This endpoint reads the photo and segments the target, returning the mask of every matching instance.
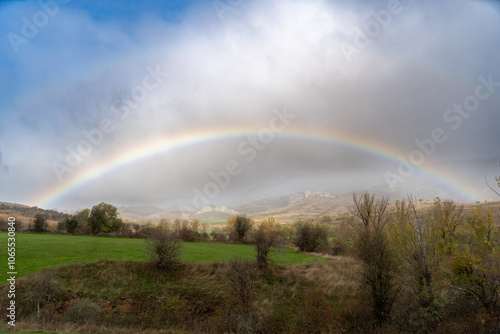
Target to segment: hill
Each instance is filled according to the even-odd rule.
[[[53,210],[47,210],[39,208],[35,206],[32,207],[25,205],[14,203],[0,202],[0,219],[6,220],[10,217],[15,217],[19,227],[23,225],[26,226],[34,219],[35,215],[40,214],[46,218],[49,225],[54,226],[60,221],[71,215]]]

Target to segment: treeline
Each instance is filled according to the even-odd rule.
[[[376,199],[374,195],[366,193],[360,196],[353,195],[354,204],[347,222],[354,234],[351,254],[361,262],[360,285],[363,302],[357,311],[360,318],[370,320],[363,323],[367,326],[415,333],[446,332],[446,328],[460,328],[469,333],[500,333],[500,235],[495,213],[478,205],[469,212],[465,212],[463,205],[458,205],[452,201],[436,199],[431,208],[424,210],[418,208],[418,204],[413,197],[396,202],[394,206],[389,205],[387,198]]]

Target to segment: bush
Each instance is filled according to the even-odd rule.
[[[227,241],[227,236],[223,233],[215,231],[214,231],[210,234],[214,240],[218,242],[222,242]]]
[[[295,241],[295,245],[303,252],[315,252],[326,249],[328,245],[328,233],[326,229],[318,225],[314,225],[307,223],[298,228]]]
[[[239,299],[244,308],[249,308],[254,296],[254,281],[256,277],[255,272],[255,263],[249,260],[244,260],[236,257],[230,260],[222,274],[226,278],[231,289]]]
[[[492,257],[484,262],[480,259],[469,253],[456,254],[450,264],[450,268],[453,274],[452,286],[461,296],[469,298],[478,302],[489,312],[496,312],[500,313],[498,309],[500,292],[500,279],[499,260]]]
[[[179,236],[181,240],[187,242],[194,242],[199,234],[192,229],[186,226],[184,226],[180,229],[179,234]]]
[[[69,321],[74,322],[78,324],[88,324],[94,322],[101,310],[99,306],[87,298],[79,301],[68,309],[65,314],[65,318]]]
[[[169,270],[173,270],[180,266],[182,258],[182,242],[180,241],[175,233],[167,230],[154,230],[150,238],[146,240],[147,244],[147,249],[150,254],[152,263],[159,268]]]
[[[255,246],[257,262],[260,268],[264,268],[268,265],[270,253],[273,247],[279,246],[282,240],[280,231],[276,227],[276,225],[274,217],[269,217],[261,222],[257,230],[254,232],[253,237]]]
[[[34,227],[33,231],[38,233],[42,233],[47,232],[48,226],[46,219],[43,215],[39,214],[35,215],[34,223]]]

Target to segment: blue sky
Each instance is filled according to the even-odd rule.
[[[416,142],[431,138],[434,129],[443,129],[448,137],[421,163],[424,168],[444,171],[471,195],[467,198],[416,172],[390,190],[387,174],[402,178],[397,166],[337,147],[274,140],[214,199],[212,204],[226,204],[302,190],[355,191],[382,189],[396,193],[414,192],[421,197],[441,196],[462,200],[494,198],[484,183],[484,175],[492,180],[499,173],[500,89],[495,86],[500,80],[500,18],[497,1],[348,1],[320,0],[226,1],[68,1],[0,1],[0,200],[34,205],[40,195],[104,163],[106,159],[148,141],[223,128],[268,128],[273,109],[286,107],[298,117],[295,126],[312,134],[320,132],[366,138],[391,149],[396,158],[409,159],[418,147]],[[162,206],[172,202],[191,202],[194,188],[201,189],[212,181],[210,173],[222,169],[228,161],[241,159],[237,146],[249,138],[243,137],[200,145],[144,159],[63,196],[54,206],[62,209],[87,207],[103,200],[118,205],[153,204]],[[114,128],[70,174],[58,175],[53,164],[66,164],[67,153],[87,138],[84,134],[99,127],[103,119],[111,119]],[[470,102],[482,81],[491,78],[493,91],[478,90],[489,95],[471,112],[457,111],[453,106]],[[139,102],[132,95],[143,93]]]

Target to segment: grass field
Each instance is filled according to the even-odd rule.
[[[102,259],[125,260],[144,260],[148,258],[145,247],[145,240],[141,239],[114,238],[90,236],[80,236],[53,234],[18,233],[16,237],[16,269],[18,277],[27,275],[41,270],[47,267],[53,267],[75,263],[84,263]],[[254,249],[253,245],[206,243],[184,243],[184,262],[201,262],[226,261],[236,256],[250,259],[254,257]],[[273,260],[277,263],[305,263],[317,261],[326,261],[326,259],[299,253],[290,249],[284,249],[272,255]],[[0,249],[0,260],[2,264],[0,268],[0,279],[2,283],[5,281],[8,270],[7,265],[7,233],[0,233],[1,244]]]

